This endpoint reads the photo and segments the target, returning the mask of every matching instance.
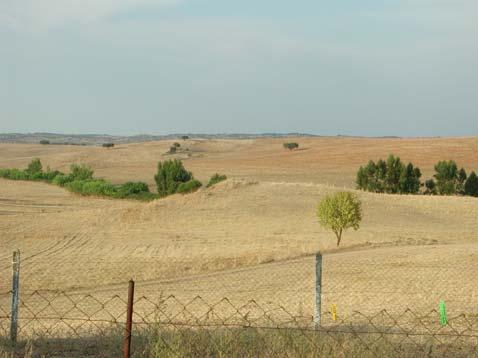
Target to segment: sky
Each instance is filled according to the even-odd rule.
[[[478,0],[288,0],[0,0],[0,132],[105,133],[119,135],[187,133],[231,133],[298,132],[322,135],[407,136],[445,136],[478,135]]]

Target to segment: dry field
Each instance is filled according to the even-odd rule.
[[[250,299],[284,305],[291,311],[311,314],[313,309],[314,252],[324,250],[324,311],[332,303],[336,303],[340,314],[359,310],[372,312],[384,308],[400,311],[408,307],[424,310],[434,309],[440,299],[446,299],[450,312],[478,313],[478,199],[461,197],[394,196],[358,192],[364,204],[364,219],[360,231],[346,233],[340,250],[336,250],[333,234],[321,229],[315,217],[316,204],[326,194],[345,187],[352,190],[355,172],[359,165],[393,153],[420,166],[427,175],[431,175],[434,163],[443,159],[453,159],[468,169],[478,170],[478,138],[408,139],[298,138],[301,149],[290,153],[282,148],[283,139],[189,141],[181,143],[189,151],[175,155],[184,159],[185,166],[203,181],[216,172],[227,174],[231,179],[214,187],[184,196],[178,195],[148,203],[79,197],[57,187],[41,183],[0,180],[0,292],[9,290],[11,252],[18,248],[22,253],[22,286],[23,290],[44,289],[60,289],[72,292],[92,292],[105,297],[114,293],[126,294],[125,282],[132,278],[136,280],[139,293],[151,297],[173,294],[184,300],[200,295],[211,302],[226,296],[240,303]],[[172,143],[171,141],[121,145],[114,148],[0,144],[0,167],[24,167],[34,157],[40,157],[45,166],[66,171],[71,162],[87,163],[95,169],[96,175],[118,183],[130,180],[142,180],[152,185],[157,161],[172,157],[164,154]]]

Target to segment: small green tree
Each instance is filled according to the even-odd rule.
[[[27,173],[31,175],[39,173],[41,173],[43,168],[41,162],[39,158],[34,158],[29,164],[26,170]]]
[[[464,191],[465,195],[473,196],[474,197],[478,197],[478,177],[474,171],[472,171],[466,181],[464,187]]]
[[[361,203],[356,194],[349,192],[339,192],[335,194],[326,196],[319,204],[318,207],[317,214],[319,222],[324,228],[330,229],[335,233],[337,240],[337,248],[340,244],[343,232],[349,228],[353,228],[354,230],[358,230],[362,218]]]
[[[189,139],[189,136],[185,135],[184,135],[180,137],[182,138],[181,139],[185,141]]]
[[[394,155],[389,155],[386,164],[385,188],[386,193],[400,193],[400,179],[405,168],[399,157],[395,157]]]
[[[438,193],[442,195],[454,195],[457,191],[458,175],[458,171],[456,163],[451,160],[449,161],[442,161],[438,162],[435,166],[435,170],[436,172],[434,176],[436,180],[437,188]]]
[[[457,178],[457,193],[460,194],[464,194],[464,186],[467,179],[467,174],[465,169],[463,168],[462,168],[458,171]]]
[[[428,195],[436,195],[437,193],[436,188],[436,184],[434,180],[433,179],[429,179],[425,181],[425,187],[426,189],[424,193]]]
[[[174,146],[178,148],[181,147],[181,144],[177,142],[174,142],[173,145]]]
[[[409,163],[402,172],[400,178],[400,192],[406,194],[416,194],[420,191],[421,181],[420,183],[421,172],[418,167],[415,168],[412,163]]]
[[[185,183],[193,179],[192,173],[188,171],[184,168],[183,163],[177,159],[158,162],[158,168],[156,176],[155,174],[155,179],[157,186],[158,193],[160,196],[164,196],[176,193],[179,185],[182,183]]]

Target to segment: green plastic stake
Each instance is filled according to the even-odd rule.
[[[446,308],[445,301],[441,300],[443,301],[440,301],[439,309],[440,311],[440,322],[442,326],[446,326],[448,323],[448,321],[446,315]]]

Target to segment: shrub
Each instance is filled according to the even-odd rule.
[[[175,146],[171,146],[168,153],[171,154],[172,154],[176,153],[177,149],[177,147]]]
[[[71,174],[67,175],[60,173],[61,174],[56,175],[52,181],[53,184],[57,185],[62,187],[71,182],[75,179],[74,178]]]
[[[405,169],[404,166],[399,157],[395,157],[392,153],[388,158],[386,164],[385,188],[386,193],[400,193],[400,180],[402,173]]]
[[[210,179],[207,185],[207,187],[210,187],[222,181],[228,180],[226,175],[221,175],[217,173],[210,178]]]
[[[189,136],[185,135],[184,135],[180,137],[182,138],[181,139],[185,141],[189,139]]]
[[[120,197],[126,197],[136,195],[142,193],[150,193],[149,188],[147,184],[143,182],[128,182],[118,186],[117,190],[119,198]]]
[[[40,142],[39,143],[43,145],[49,145],[50,143],[50,141],[48,140],[40,140]]]
[[[295,143],[284,143],[283,146],[285,149],[293,150],[299,148],[299,144],[294,142]]]
[[[360,222],[362,218],[361,209],[361,203],[357,196],[350,192],[339,192],[332,195],[326,196],[319,204],[317,214],[320,224],[325,228],[331,229],[335,233],[337,240],[337,245],[339,247],[343,232],[349,228],[352,228],[358,231]]]
[[[116,145],[113,143],[104,143],[103,142],[102,147],[107,148],[112,148]]]
[[[202,183],[195,179],[191,179],[190,181],[183,183],[180,184],[177,189],[177,193],[181,193],[184,194],[194,192],[198,190],[202,185]]]
[[[66,185],[67,189],[73,192],[83,195],[111,196],[115,196],[117,192],[116,187],[112,184],[101,179],[91,179],[89,180],[75,180],[71,182]]]
[[[89,180],[93,179],[93,170],[88,166],[84,164],[79,165],[77,164],[73,164],[70,166],[71,174],[73,180]]]
[[[436,175],[435,173],[434,178],[436,179],[437,189],[439,194],[444,195],[451,195],[457,193],[458,171],[456,163],[451,160],[449,161],[439,161],[435,166]]]
[[[34,158],[29,164],[26,170],[26,171],[28,174],[32,174],[41,173],[43,168],[41,162],[39,158]]]
[[[186,170],[180,160],[176,159],[157,163],[158,164],[158,170],[155,176],[155,181],[157,185],[158,194],[161,196],[164,196],[176,193],[179,185],[183,183],[187,182],[193,179],[192,173]]]
[[[13,168],[15,169],[10,169],[8,172],[8,178],[14,180],[29,180],[31,179],[29,173],[28,173],[25,171],[17,169]]]
[[[181,147],[181,144],[177,142],[176,142],[172,144],[174,145],[173,146],[178,148]]]
[[[478,177],[474,171],[472,172],[471,172],[465,183],[464,188],[465,195],[473,196],[474,197],[478,197]]]

